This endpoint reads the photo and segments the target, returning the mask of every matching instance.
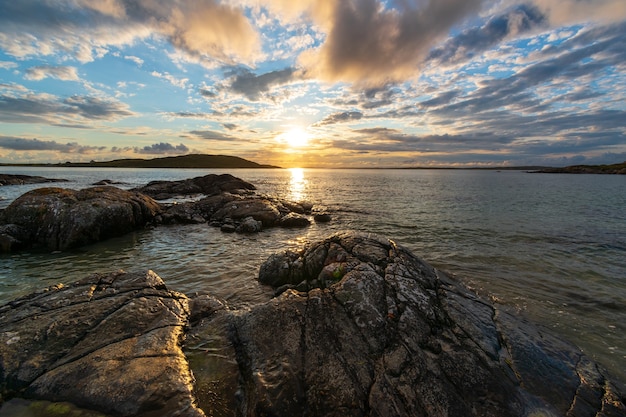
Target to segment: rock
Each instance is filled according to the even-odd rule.
[[[154,415],[156,409],[159,416],[205,416],[194,404],[193,379],[181,346],[190,311],[187,296],[168,290],[162,280],[152,272],[129,274],[121,272],[103,275],[94,275],[69,286],[56,286],[17,300],[0,308],[0,329],[1,398],[6,399],[16,396],[25,396],[31,399],[59,402],[68,402],[84,408],[118,416]]]
[[[69,402],[77,406],[119,416],[302,416],[540,416],[626,416],[623,387],[613,382],[604,371],[572,345],[521,319],[518,313],[488,302],[390,240],[343,233],[305,247],[302,251],[274,255],[261,267],[260,280],[288,288],[272,300],[236,309],[205,292],[190,298],[167,289],[162,280],[152,272],[95,275],[67,287],[55,286],[0,307],[0,402],[22,397],[38,401]]]
[[[289,213],[281,218],[279,221],[279,226],[286,228],[294,228],[305,227],[310,225],[309,219],[305,216],[300,214],[294,213]]]
[[[69,180],[63,179],[55,179],[47,178],[39,176],[17,175],[9,174],[0,174],[0,186],[11,185],[15,185],[36,184],[41,183],[62,182],[66,182]]]
[[[95,186],[112,185],[122,185],[126,183],[114,181],[109,179],[104,179],[93,184],[91,184]]]
[[[332,219],[331,215],[327,213],[315,213],[313,219],[314,217],[314,221],[318,223],[326,223],[331,221]]]
[[[194,326],[187,338],[194,341],[218,340],[214,355],[204,361],[199,353],[192,349],[186,350],[199,386],[198,404],[209,415],[249,414],[286,416],[303,414],[333,416],[561,416],[625,416],[624,391],[612,383],[605,371],[589,360],[575,347],[520,319],[518,314],[484,300],[391,241],[379,240],[351,234],[339,234],[297,253],[291,252],[272,256],[261,268],[259,279],[274,286],[314,288],[306,292],[288,290],[269,302],[252,307],[249,311],[214,310]],[[202,372],[203,367],[219,370],[217,374]]]
[[[225,233],[233,233],[236,231],[236,227],[234,224],[228,223],[226,223],[221,225],[220,230]]]
[[[4,226],[0,234],[9,235],[23,246],[42,246],[50,250],[62,250],[99,241],[111,237],[118,236],[143,227],[152,221],[160,210],[158,203],[146,196],[109,186],[86,188],[79,191],[57,188],[42,188],[31,191],[18,198],[3,211]]]
[[[252,217],[248,217],[243,219],[236,228],[237,233],[259,233],[262,229],[262,222],[256,220]]]
[[[178,181],[153,181],[145,186],[132,190],[149,196],[157,200],[162,200],[180,196],[199,194],[203,194],[207,196],[218,195],[224,192],[237,193],[248,190],[255,190],[255,186],[247,182],[228,174],[217,175],[215,174]]]

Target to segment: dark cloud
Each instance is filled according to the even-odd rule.
[[[227,141],[231,141],[235,139],[234,137],[220,132],[208,130],[195,130],[188,132],[193,136],[206,140]]]
[[[65,99],[61,99],[47,95],[43,96],[30,94],[26,94],[21,97],[16,97],[4,95],[0,97],[0,121],[12,123],[40,123],[54,125],[77,126],[83,127],[82,122],[98,120],[105,121],[113,121],[135,115],[128,108],[126,104],[114,100],[85,96],[72,96]]]
[[[271,87],[283,85],[293,80],[295,71],[293,68],[286,68],[286,69],[265,73],[260,75],[256,75],[249,71],[241,69],[232,82],[230,87],[232,91],[242,94],[252,101],[258,101],[262,93],[269,91]]]
[[[135,153],[144,154],[186,154],[190,152],[190,149],[182,143],[175,146],[169,143],[165,143],[161,142],[149,146],[145,146],[142,148],[134,148]]]
[[[79,145],[78,143],[74,142],[64,144],[53,141],[47,141],[35,139],[29,139],[5,136],[0,136],[0,148],[8,149],[18,151],[56,151],[66,153],[74,153],[85,154],[106,149],[106,147],[90,146]]]
[[[355,121],[359,120],[363,117],[363,113],[356,111],[345,112],[335,113],[328,116],[316,124],[317,126],[321,126],[328,125],[345,122]]]
[[[510,37],[547,25],[547,19],[536,7],[529,5],[521,5],[502,15],[491,18],[481,27],[468,29],[464,31],[437,47],[431,50],[426,60],[438,65],[454,64],[472,59],[476,53],[480,53]]]
[[[235,124],[231,123],[223,123],[222,126],[228,130],[235,130],[239,127]]]
[[[209,89],[205,88],[201,88],[199,91],[200,95],[206,98],[215,98],[217,95],[217,93]]]
[[[330,20],[326,25],[330,27],[326,40],[318,52],[313,52],[303,56],[303,64],[314,74],[333,81],[350,81],[372,86],[377,86],[392,82],[402,81],[415,76],[418,65],[437,40],[446,35],[452,26],[480,8],[482,0],[444,0],[424,2],[408,1],[394,2],[395,9],[384,9],[378,0],[362,0],[360,1],[337,1]]]

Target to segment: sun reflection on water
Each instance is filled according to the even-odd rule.
[[[306,186],[308,182],[305,178],[304,174],[304,170],[301,168],[290,168],[291,178],[290,178],[288,199],[293,201],[298,202],[305,200],[305,192]]]

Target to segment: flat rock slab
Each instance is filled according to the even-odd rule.
[[[606,372],[570,344],[524,321],[517,314],[483,299],[391,241],[344,232],[308,246],[301,251],[273,255],[260,269],[259,279],[276,287],[278,296],[252,307],[233,309],[207,292],[190,298],[168,289],[154,272],[94,275],[67,287],[52,287],[0,307],[0,401],[23,398],[77,406],[115,416],[497,416],[547,416],[592,417],[625,416],[624,388],[612,381]]]

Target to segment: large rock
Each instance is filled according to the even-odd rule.
[[[2,214],[4,224],[0,229],[0,240],[5,251],[28,246],[42,246],[51,250],[60,250],[92,243],[111,237],[119,236],[142,227],[151,222],[160,211],[160,205],[147,196],[109,186],[86,188],[80,191],[58,188],[42,188],[31,191],[23,195],[10,204]]]
[[[207,304],[205,317],[196,324],[188,335],[187,353],[196,377],[199,406],[209,415],[240,415],[407,416],[626,416],[623,388],[616,388],[604,372],[575,347],[520,319],[517,315],[480,298],[391,241],[342,234],[313,245],[298,253],[291,252],[274,256],[261,268],[260,279],[275,286],[309,288],[308,292],[288,290],[273,300],[244,311],[232,311],[215,301]],[[208,341],[211,355],[201,354],[202,341]]]
[[[205,176],[189,179],[177,181],[153,181],[145,186],[136,188],[132,191],[140,192],[158,200],[162,200],[182,196],[198,194],[203,194],[207,196],[218,195],[224,192],[236,193],[248,190],[256,190],[254,185],[229,174],[215,175],[217,174],[210,174]]]
[[[59,402],[69,402],[81,407],[119,416],[204,416],[194,405],[193,377],[181,349],[185,329],[190,312],[187,298],[181,294],[168,290],[157,275],[150,271],[146,273],[127,274],[123,272],[91,276],[70,286],[55,286],[15,301],[0,308],[0,352],[1,400],[17,396]]]
[[[69,287],[51,288],[0,307],[0,400],[21,397],[51,401],[68,401],[79,406],[121,416],[338,416],[534,416],[605,417],[626,415],[624,388],[613,383],[604,371],[573,346],[524,321],[517,314],[481,298],[393,242],[346,233],[336,235],[301,250],[272,256],[261,269],[260,279],[284,290],[280,295],[256,306],[234,309],[207,293],[188,298],[168,290],[154,273],[96,275]]]

